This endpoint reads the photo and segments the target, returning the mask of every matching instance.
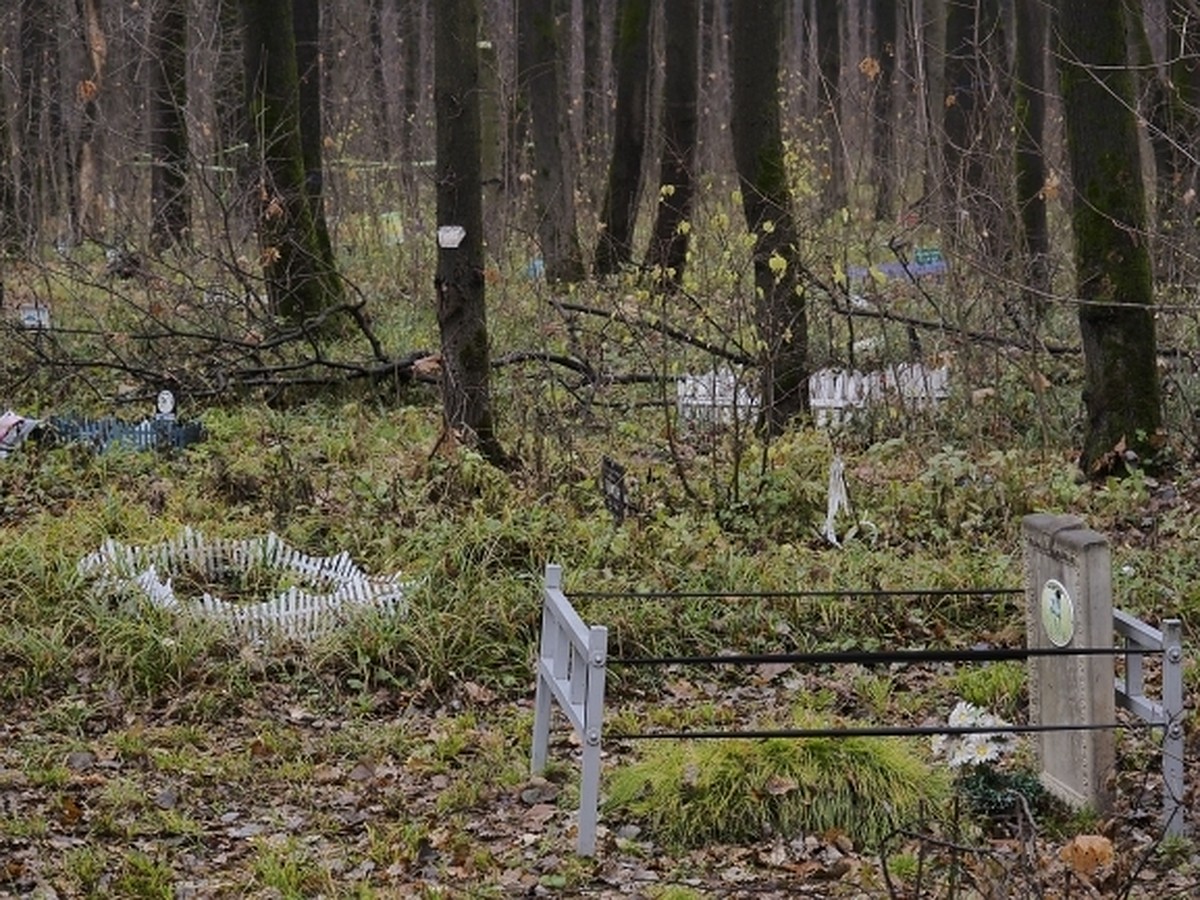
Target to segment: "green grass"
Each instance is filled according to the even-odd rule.
[[[861,847],[874,847],[900,824],[916,818],[921,809],[941,806],[949,795],[949,781],[902,740],[866,737],[659,742],[643,751],[635,762],[616,770],[608,780],[606,814],[618,819],[626,817],[645,823],[650,835],[670,848],[698,847],[710,843],[743,843],[781,835],[785,840],[837,830],[847,834]]]
[[[579,600],[583,619],[608,626],[611,655],[675,655],[1020,642],[1024,598],[733,598],[742,591],[1021,587],[1020,516],[1032,511],[1075,513],[1112,539],[1117,605],[1148,617],[1200,615],[1195,475],[1187,464],[1170,476],[1181,502],[1168,503],[1143,473],[1093,486],[1077,482],[1071,453],[1078,440],[1079,361],[957,343],[930,331],[924,349],[951,358],[956,393],[934,413],[883,406],[830,433],[799,424],[766,443],[748,427],[715,432],[682,426],[674,417],[671,382],[582,382],[542,362],[496,368],[491,383],[502,440],[522,465],[500,472],[471,450],[443,440],[437,388],[357,380],[318,390],[240,390],[181,399],[180,416],[202,420],[207,439],[180,453],[106,452],[31,442],[0,463],[0,721],[0,766],[6,792],[26,792],[19,816],[0,816],[0,830],[40,851],[61,894],[163,897],[188,876],[181,851],[208,837],[231,844],[225,877],[271,896],[499,896],[502,873],[523,870],[547,891],[574,891],[595,874],[586,864],[534,871],[527,856],[569,857],[576,776],[569,749],[555,745],[556,816],[538,832],[522,820],[540,578],[547,562],[563,565],[568,592],[705,591],[716,595],[700,601]],[[841,827],[866,847],[922,805],[944,813],[949,787],[905,742],[856,740],[676,743],[610,748],[608,827],[638,819],[671,848]],[[247,538],[273,530],[306,555],[348,553],[364,571],[415,578],[404,616],[369,616],[312,643],[244,644],[208,624],[105,593],[78,572],[78,560],[109,538],[138,546],[173,539],[187,525],[216,537]],[[493,347],[584,356],[606,375],[703,372],[714,358],[636,323],[665,319],[719,345],[753,347],[749,247],[727,184],[708,178],[702,186],[686,296],[654,296],[637,273],[572,289],[565,298],[614,315],[563,315],[551,286],[525,279],[523,250],[499,258],[488,298]],[[959,696],[1017,721],[1026,701],[1022,667],[1000,664],[935,673],[794,669],[782,675],[610,670],[611,730],[732,728],[807,696],[823,718],[892,722],[942,721]],[[149,304],[179,300],[187,328],[246,338],[257,324],[194,306],[195,286],[222,279],[220,259],[197,259],[192,271],[163,271],[170,290],[101,282],[94,252],[61,269],[53,261],[5,273],[12,296],[51,290],[56,323],[88,332],[56,335],[61,353],[110,364],[168,359],[188,378],[211,362],[205,342],[144,340]],[[0,367],[5,402],[29,414],[145,415],[157,384],[127,384],[123,372],[45,365],[28,334],[13,337]],[[358,246],[346,273],[367,295],[372,324],[389,354],[437,345],[431,241],[395,248]],[[813,363],[841,362],[852,339],[880,339],[879,365],[906,357],[908,337],[896,321],[847,320],[816,287],[808,298]],[[806,264],[828,280],[831,262],[886,258],[887,237],[848,219],[815,224]],[[928,290],[955,323],[993,330],[1001,304],[991,283],[964,270]],[[819,536],[833,456],[845,461],[854,531],[836,548]],[[635,514],[618,526],[604,509],[597,474],[605,454],[626,466]],[[902,315],[929,316],[929,300],[900,284],[871,285],[872,300]],[[286,807],[300,818],[295,840],[230,837],[269,819],[263,808]],[[1171,439],[1187,450],[1194,385],[1181,382],[1172,400]],[[1053,308],[1041,338],[1077,342],[1074,307]],[[327,854],[376,867],[354,886],[326,873]],[[369,353],[361,338],[328,347],[329,359],[360,362]],[[263,353],[268,363],[302,362],[307,346]],[[88,750],[98,762],[86,773],[64,765],[69,753]],[[169,779],[183,800],[170,810],[153,805]],[[1163,341],[1188,338],[1179,319],[1165,319]],[[675,681],[687,681],[697,696],[663,701]],[[481,821],[515,839],[481,839]],[[370,240],[370,224],[354,223],[355,242]],[[78,822],[62,803],[82,797]],[[447,885],[421,882],[427,866]],[[376,780],[350,779],[361,763]]]

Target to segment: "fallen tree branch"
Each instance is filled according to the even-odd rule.
[[[632,318],[619,310],[608,310],[565,301],[553,300],[554,305],[561,310],[620,321],[629,326],[655,331],[682,343],[698,348],[714,356],[735,364],[748,366],[756,364],[756,360],[741,350],[732,351],[690,334],[661,320],[648,320],[640,317]]]

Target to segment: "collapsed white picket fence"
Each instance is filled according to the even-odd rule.
[[[808,383],[810,406],[818,427],[833,427],[847,422],[853,411],[893,399],[914,409],[926,408],[950,396],[949,367],[930,368],[919,362],[891,365],[883,369],[866,372],[839,368],[825,368],[811,374]],[[681,420],[697,425],[725,425],[752,421],[759,409],[758,397],[748,384],[731,369],[721,368],[698,375],[684,375],[677,382],[677,414]]]
[[[130,546],[108,538],[99,549],[80,560],[78,567],[81,574],[95,579],[95,588],[106,593],[140,593],[153,605],[173,612],[195,614],[226,626],[235,636],[253,641],[274,637],[308,640],[329,632],[355,613],[372,610],[395,615],[404,612],[406,590],[412,585],[397,576],[372,577],[363,572],[344,551],[332,557],[310,556],[297,551],[274,533],[248,539],[210,539],[188,527],[174,540],[150,546]],[[258,602],[241,603],[204,591],[198,599],[179,598],[173,583],[183,571],[203,576],[206,581],[214,583],[257,570],[268,570],[291,584],[269,599]]]

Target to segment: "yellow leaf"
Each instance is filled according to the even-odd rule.
[[[836,286],[841,289],[846,289],[848,285],[848,280],[844,270],[839,262],[835,262],[833,270],[833,280]]]

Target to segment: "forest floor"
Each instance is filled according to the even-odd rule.
[[[532,723],[530,704],[497,700],[486,688],[469,682],[439,706],[389,691],[362,698],[354,709],[330,710],[280,684],[239,702],[183,693],[162,709],[130,713],[116,694],[80,695],[57,708],[58,730],[44,711],[9,705],[0,724],[0,816],[29,823],[25,833],[10,831],[0,839],[0,897],[533,897],[984,897],[1193,896],[1200,887],[1191,842],[1161,842],[1155,839],[1153,798],[1124,793],[1112,818],[1070,838],[1022,828],[959,837],[914,822],[898,832],[884,855],[855,846],[839,832],[670,852],[646,838],[637,825],[602,816],[598,853],[591,859],[574,854],[577,768],[568,729],[555,732],[548,777],[530,777],[523,738]],[[609,769],[630,757],[630,746],[614,743],[605,759]],[[209,709],[210,724],[195,725],[200,708]]]

